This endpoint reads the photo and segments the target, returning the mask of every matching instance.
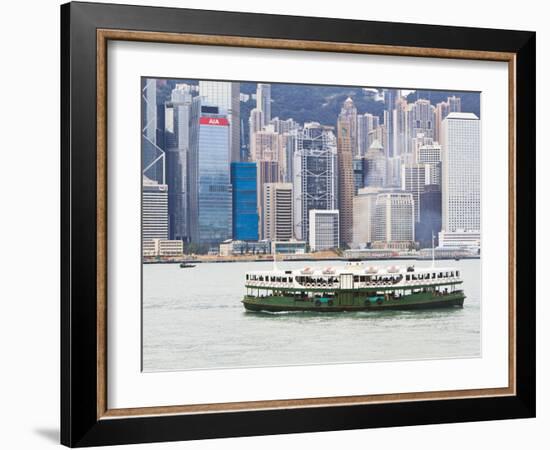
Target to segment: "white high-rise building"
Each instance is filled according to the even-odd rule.
[[[265,126],[271,122],[271,85],[269,84],[257,83],[256,100],[256,108],[262,112],[262,126]]]
[[[367,244],[373,241],[373,232],[375,221],[376,199],[377,201],[378,194],[382,192],[382,188],[374,187],[366,187],[358,190],[357,194],[353,199],[353,243],[355,247],[363,247]]]
[[[265,183],[263,193],[264,197],[263,222],[263,238],[272,241],[290,241],[293,237],[293,227],[292,192],[293,188],[292,183]]]
[[[395,192],[393,193],[382,193],[377,196],[375,219],[373,238],[375,242],[375,247],[382,248],[406,248],[414,242],[414,200],[412,194],[408,193]]]
[[[480,147],[480,121],[476,114],[452,112],[443,121],[441,129],[442,161],[442,229],[447,232],[464,231],[480,231],[480,164],[481,160]]]
[[[240,87],[240,83],[236,82],[199,81],[199,92],[205,103],[218,107],[227,112],[227,116],[230,126],[230,161],[240,161]]]
[[[309,245],[312,252],[336,248],[339,247],[339,210],[317,210],[313,209],[309,211]]]
[[[142,242],[147,242],[155,239],[168,240],[168,186],[165,184],[160,184],[156,181],[143,176],[142,197]]]

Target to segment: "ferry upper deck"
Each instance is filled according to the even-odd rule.
[[[453,285],[462,283],[460,272],[457,268],[431,267],[417,268],[413,266],[390,266],[385,268],[366,265],[360,262],[353,262],[342,266],[319,268],[306,267],[301,269],[289,270],[254,271],[246,273],[246,288],[299,289],[391,289]]]

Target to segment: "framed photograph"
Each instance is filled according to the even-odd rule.
[[[62,155],[61,442],[70,447],[535,417],[535,33],[531,32],[70,2],[61,7]]]

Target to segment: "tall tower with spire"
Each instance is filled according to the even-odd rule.
[[[357,112],[352,99],[348,97],[345,101],[338,117],[337,126],[338,185],[338,191],[340,227],[340,245],[352,243],[353,238],[353,201],[354,187],[353,156],[356,152],[357,144]]]

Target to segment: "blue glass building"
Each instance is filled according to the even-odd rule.
[[[231,181],[233,193],[233,208],[232,212],[233,220],[233,239],[245,241],[257,241],[259,237],[258,234],[258,226],[257,191],[257,166],[255,162],[233,162],[231,165]]]
[[[189,155],[189,218],[191,242],[201,245],[216,245],[232,237],[232,187],[230,181],[230,167],[229,154],[230,144],[229,123],[226,115],[221,112],[218,107],[203,105],[199,97],[193,104],[193,117],[191,129],[191,143]]]

